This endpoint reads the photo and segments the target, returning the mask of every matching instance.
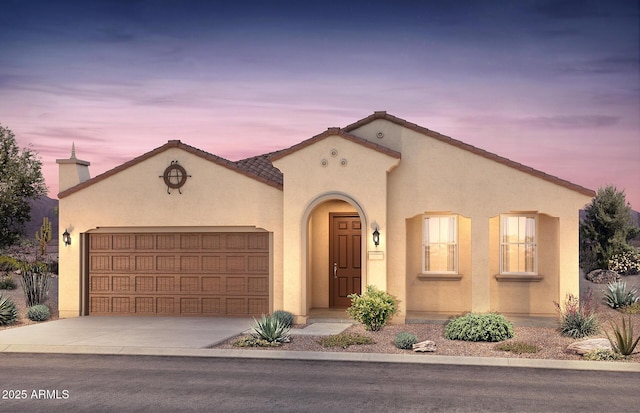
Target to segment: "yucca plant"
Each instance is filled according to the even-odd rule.
[[[633,287],[627,291],[626,282],[622,281],[616,281],[608,284],[608,293],[607,291],[604,298],[608,306],[615,309],[626,306],[632,305],[638,301],[637,292],[638,294],[637,288]]]
[[[251,335],[255,338],[265,340],[270,343],[285,343],[290,341],[290,337],[289,333],[290,329],[282,319],[270,315],[268,316],[262,315],[261,320],[257,320],[254,318],[256,325],[252,327]]]
[[[0,295],[0,325],[6,325],[11,324],[16,321],[18,316],[18,312],[16,307],[14,303],[7,297]]]
[[[608,333],[605,332],[609,340],[614,351],[624,356],[631,355],[640,340],[640,336],[637,337],[635,341],[633,341],[633,327],[630,316],[628,322],[628,328],[624,318],[622,316],[622,325],[621,329],[617,324],[611,324],[614,331],[615,341],[611,339]]]

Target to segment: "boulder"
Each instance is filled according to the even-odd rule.
[[[608,339],[604,338],[594,338],[572,343],[567,347],[567,351],[575,353],[579,355],[583,355],[592,352],[596,350],[601,349],[612,351],[612,346]]]
[[[596,269],[598,270],[594,270],[587,274],[585,278],[590,281],[597,284],[607,284],[611,282],[619,280],[621,276],[617,272],[610,270]]]
[[[436,343],[432,341],[428,340],[424,340],[426,341],[419,342],[415,344],[413,344],[413,351],[416,352],[435,352],[436,350]]]

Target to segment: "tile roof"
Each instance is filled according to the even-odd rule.
[[[383,119],[412,130],[440,141],[457,147],[529,174],[536,177],[564,187],[587,196],[594,197],[595,191],[543,172],[495,154],[433,131],[389,114],[385,111],[377,111],[371,115],[343,128],[344,131],[350,132],[377,119]]]
[[[283,175],[280,170],[274,167],[269,159],[270,156],[276,152],[265,154],[237,161],[235,164],[240,168],[248,172],[278,184],[281,188],[283,184]]]

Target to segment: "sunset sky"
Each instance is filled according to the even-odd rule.
[[[345,126],[380,110],[591,189],[612,184],[625,191],[634,209],[640,209],[640,63],[639,4],[638,0],[482,1],[222,1],[51,1],[3,0],[0,16],[0,123],[14,132],[21,147],[31,145],[40,154],[51,198],[58,196],[56,158],[68,158],[74,141],[78,158],[90,161],[92,177],[175,139],[223,157],[235,160],[288,147],[334,126]]]

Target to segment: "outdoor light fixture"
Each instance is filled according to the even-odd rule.
[[[66,228],[64,232],[62,235],[65,246],[67,246],[71,244],[71,237],[69,232],[68,232]]]
[[[376,228],[373,232],[373,241],[376,247],[379,245],[380,239],[380,234],[377,227]]]

